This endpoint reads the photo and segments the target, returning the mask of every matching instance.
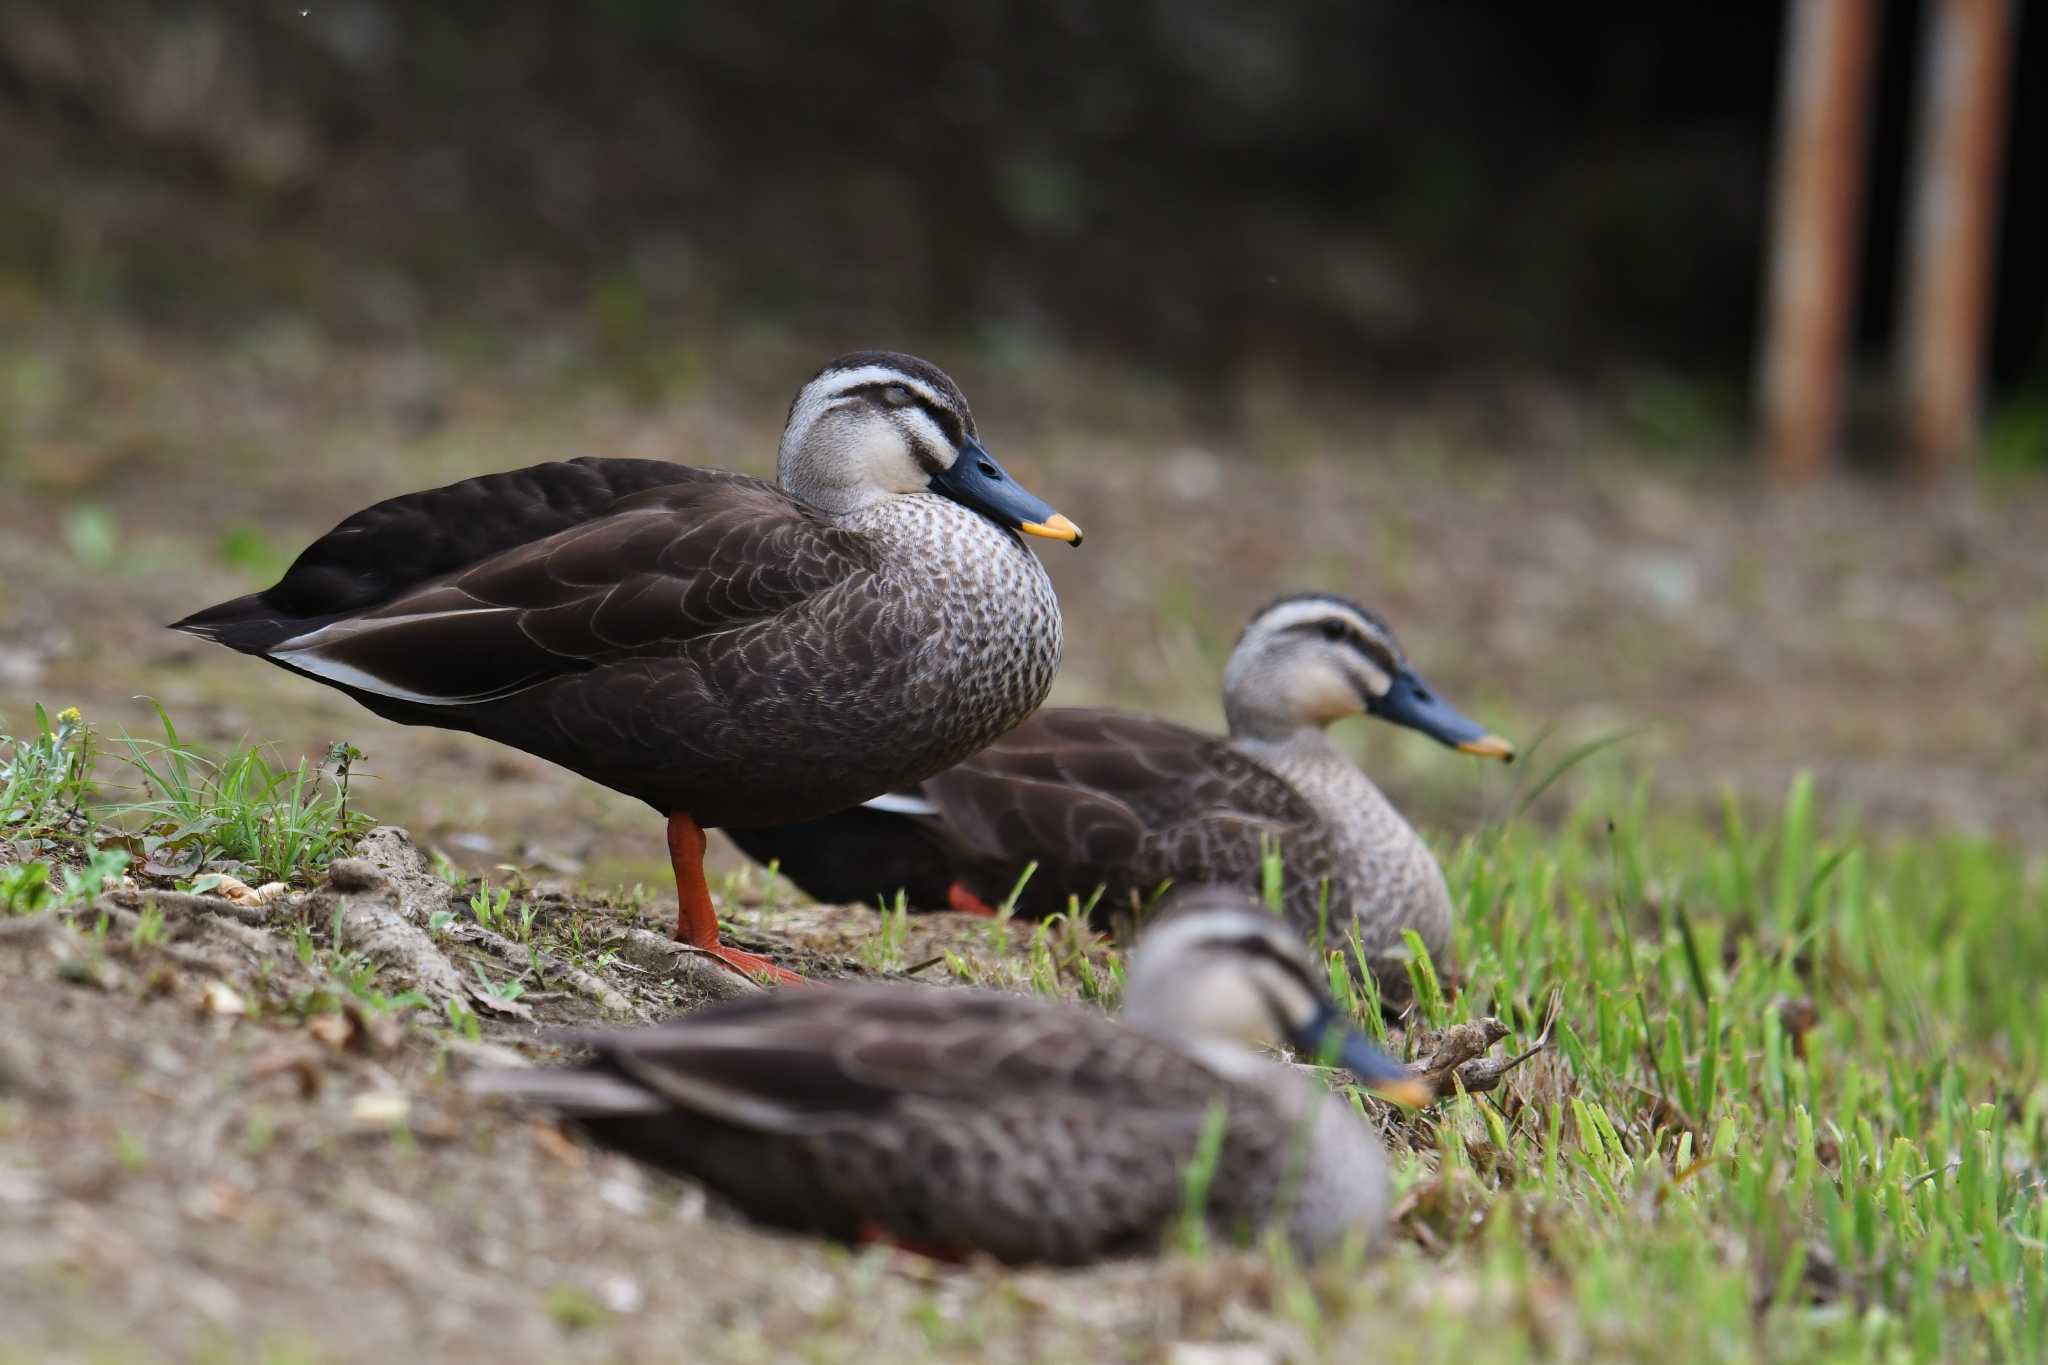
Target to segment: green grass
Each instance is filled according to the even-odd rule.
[[[17,737],[0,721],[0,831],[13,840],[40,844],[74,838],[83,824],[98,754],[96,737],[75,708],[66,708],[53,722],[41,704],[34,707],[34,728]]]
[[[14,856],[0,862],[0,913],[22,914],[80,903],[116,881],[138,860],[188,876],[212,860],[240,861],[257,880],[304,881],[350,850],[372,821],[348,803],[351,769],[363,756],[347,743],[336,743],[319,761],[284,767],[249,745],[214,759],[181,738],[167,713],[157,708],[163,739],[121,738],[120,770],[109,778],[98,732],[73,708],[51,717],[40,704],[33,709],[34,725],[17,736],[0,722],[0,837]],[[110,790],[140,788],[139,799],[110,799]]]
[[[1557,832],[1517,825],[1457,848],[1446,869],[1460,903],[1464,991],[1441,1009],[1449,1022],[1493,1013],[1532,1039],[1553,986],[1564,993],[1553,1059],[1514,1077],[1504,1093],[1454,1098],[1408,1124],[1418,1150],[1398,1161],[1400,1182],[1418,1195],[1419,1235],[1440,1253],[1421,1273],[1469,1275],[1522,1307],[1489,1318],[1477,1356],[1510,1359],[1545,1349],[1552,1334],[1536,1304],[1561,1302],[1595,1354],[1679,1350],[1688,1358],[2035,1358],[2048,1344],[2048,1204],[2042,1201],[2048,1031],[2048,877],[2040,863],[1988,844],[1946,839],[1879,845],[1823,840],[1810,782],[1799,781],[1768,834],[1751,833],[1731,809],[1717,828],[1584,806]]]
[[[123,738],[126,762],[142,780],[143,799],[116,804],[110,810],[136,830],[143,854],[162,863],[198,865],[217,859],[232,859],[250,866],[262,880],[301,881],[347,853],[372,821],[349,805],[349,774],[362,753],[339,742],[316,764],[302,757],[293,767],[276,763],[258,747],[244,745],[215,760],[180,738],[167,712],[157,706],[163,739]]]

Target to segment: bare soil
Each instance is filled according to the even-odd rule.
[[[702,1191],[571,1140],[546,1121],[469,1098],[453,1080],[468,1068],[559,1056],[538,1026],[618,1024],[670,1015],[747,986],[640,926],[631,910],[540,892],[533,941],[557,944],[572,924],[594,949],[605,998],[576,987],[558,956],[509,1002],[476,988],[462,994],[480,1021],[475,1041],[441,1027],[426,1008],[405,1025],[336,991],[329,953],[364,941],[328,932],[335,914],[395,907],[412,924],[464,901],[395,830],[371,838],[387,877],[334,882],[257,909],[144,889],[113,893],[77,913],[0,921],[0,1268],[1,1360],[493,1358],[511,1360],[1151,1359],[1180,1341],[1268,1342],[1253,1359],[1296,1353],[1267,1260],[1239,1251],[1062,1273],[940,1266],[884,1247],[856,1251],[752,1231],[723,1214]],[[886,963],[872,951],[884,928],[876,911],[765,905],[757,887],[729,888],[739,936],[818,976],[923,964],[949,948],[981,979],[1016,985],[1026,928],[938,914],[913,921]],[[459,922],[380,973],[380,988],[424,990],[452,963],[460,980],[511,979],[525,951]],[[1338,1294],[1338,1284],[1290,1277],[1298,1293]],[[1060,955],[1112,951],[1077,935]],[[316,945],[309,963],[294,947],[303,934]]]

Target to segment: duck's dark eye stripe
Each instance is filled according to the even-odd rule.
[[[1270,941],[1262,937],[1247,936],[1228,941],[1228,945],[1236,950],[1277,964],[1313,993],[1319,992],[1322,988],[1313,978],[1302,962],[1294,955],[1278,948]]]
[[[919,397],[915,400],[917,406],[933,419],[956,449],[962,444],[964,432],[957,414],[948,409],[938,406]]]
[[[1377,667],[1390,673],[1400,666],[1390,650],[1379,640],[1361,633],[1347,623],[1329,617],[1305,622],[1293,628],[1306,633],[1312,633],[1332,642],[1343,641],[1361,653]]]
[[[963,442],[965,437],[964,426],[958,414],[949,408],[932,402],[916,390],[907,390],[912,404],[933,419],[956,450]],[[887,403],[885,390],[906,388],[896,381],[880,381],[844,390],[843,396],[857,396],[873,398]]]

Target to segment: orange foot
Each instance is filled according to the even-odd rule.
[[[746,951],[721,943],[702,946],[701,950],[728,968],[775,985],[806,985],[806,978],[776,964],[766,956]]]
[[[778,985],[802,984],[804,979],[759,955],[725,945],[720,940],[717,913],[701,867],[706,841],[702,828],[686,812],[671,815],[668,825],[668,844],[678,889],[678,916],[674,938],[699,949],[732,970]]]
[[[959,913],[992,919],[999,917],[999,911],[989,905],[960,882],[954,882],[948,887],[947,898],[950,908]]]

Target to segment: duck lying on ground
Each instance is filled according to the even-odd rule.
[[[1131,955],[1121,1023],[1081,1006],[991,991],[892,984],[828,984],[725,1003],[652,1029],[581,1036],[594,1055],[580,1066],[476,1073],[471,1088],[550,1107],[574,1119],[598,1141],[702,1182],[747,1216],[773,1226],[852,1242],[882,1238],[931,1254],[1068,1264],[1153,1250],[1187,1209],[1187,1176],[1212,1125],[1221,1124],[1201,1213],[1213,1230],[1237,1238],[1277,1225],[1304,1256],[1377,1235],[1387,1218],[1388,1190],[1383,1150],[1368,1119],[1316,1075],[1259,1053],[1284,1043],[1348,1068],[1368,1084],[1410,1102],[1425,1098],[1420,1082],[1354,1031],[1321,990],[1322,973],[1287,926],[1237,893],[1209,887],[1172,897]]]
[[[916,786],[811,822],[728,831],[741,848],[825,903],[892,903],[900,888],[912,908],[981,910],[1005,899],[1033,863],[1016,908],[1040,918],[1097,895],[1104,909],[1146,902],[1163,884],[1261,887],[1265,848],[1276,845],[1283,863],[1283,908],[1298,930],[1356,942],[1387,988],[1406,994],[1405,973],[1387,970],[1407,928],[1418,932],[1435,961],[1447,966],[1454,910],[1430,848],[1369,778],[1329,740],[1326,727],[1361,712],[1412,728],[1468,753],[1508,759],[1513,748],[1443,702],[1412,668],[1386,622],[1352,601],[1319,593],[1282,596],[1253,615],[1227,664],[1224,684],[1227,739],[1142,715],[1095,709],[1043,709],[982,752]]]

